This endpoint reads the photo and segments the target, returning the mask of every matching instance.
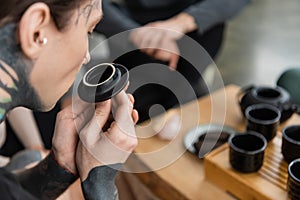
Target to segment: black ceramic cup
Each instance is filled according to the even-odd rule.
[[[86,72],[83,77],[79,84],[78,89],[78,93],[79,97],[83,100],[91,103],[104,101],[109,99],[121,92],[127,84],[129,79],[129,74],[127,69],[123,66],[119,64],[111,63],[102,63],[93,67]]]
[[[282,143],[281,148],[282,154],[285,160],[289,163],[294,160],[298,158],[300,158],[300,125],[295,125],[291,126],[285,127],[283,131],[282,132]]]
[[[288,169],[288,174],[287,187],[287,191],[288,195],[291,200],[299,200],[300,198],[300,159],[296,159],[289,164]]]
[[[229,154],[229,158],[231,166],[236,170],[243,173],[249,173],[258,171],[262,166],[263,164],[265,148],[266,148],[267,144],[265,137],[258,133],[251,131],[249,131],[245,133],[234,134],[230,136],[228,141],[229,143],[230,149]]]
[[[248,131],[252,131],[260,133],[265,137],[268,142],[272,140],[276,135],[278,128],[280,122],[281,114],[280,110],[274,106],[266,104],[254,104],[256,105],[249,106],[246,110],[245,114],[247,119],[247,123],[246,127]]]

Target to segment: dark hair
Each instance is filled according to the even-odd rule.
[[[84,0],[39,0],[41,1],[35,0],[2,0],[0,6],[0,19],[1,25],[5,24],[9,22],[18,22],[28,7],[35,3],[40,2],[44,3],[48,5],[51,13],[51,15],[58,29],[60,30],[66,27],[69,21],[70,17],[72,13],[69,11],[71,11],[80,6],[80,4],[84,2]]]

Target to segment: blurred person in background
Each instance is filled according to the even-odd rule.
[[[180,72],[193,88],[195,94],[192,98],[187,94],[182,94],[187,98],[183,101],[190,101],[194,96],[200,97],[208,93],[207,87],[202,77],[202,73],[208,65],[204,60],[202,66],[194,66],[179,55],[181,51],[189,51],[178,45],[185,35],[189,36],[203,47],[211,58],[215,58],[222,44],[225,23],[231,18],[241,11],[251,0],[149,0],[103,0],[103,6],[104,18],[97,26],[96,31],[103,34],[108,38],[117,34],[130,30],[127,41],[115,40],[109,40],[109,45],[112,61],[118,63],[122,64],[129,69],[149,63],[161,63],[167,65],[171,68],[170,72],[175,69]],[[165,88],[154,84],[150,84],[140,88],[134,92],[135,102],[135,107],[140,113],[140,122],[148,118],[148,111],[151,106],[155,104],[163,105],[167,109],[179,103],[172,92]],[[122,45],[128,41],[138,49],[120,56],[118,53]],[[159,83],[159,73],[158,76],[153,75],[153,82]],[[164,74],[163,79],[175,79],[171,72],[167,78]],[[181,81],[174,81],[174,84],[182,85]],[[199,59],[201,59],[200,51],[199,53]]]

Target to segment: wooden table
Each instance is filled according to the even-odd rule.
[[[215,124],[223,124],[233,127],[239,131],[244,131],[245,121],[240,111],[236,97],[239,87],[233,85],[229,85],[223,89],[216,91],[211,95],[189,103],[178,108],[178,112],[180,112],[182,122],[182,126],[175,140],[171,141],[164,141],[155,136],[152,123],[150,122],[137,126],[137,133],[139,137],[139,144],[135,151],[135,153],[129,160],[127,166],[129,170],[141,172],[134,175],[155,194],[162,199],[203,199],[207,200],[212,199],[220,199],[225,200],[236,199],[205,179],[205,175],[203,161],[186,150],[183,144],[184,135],[190,130],[200,124],[214,123]],[[281,128],[289,124],[293,124],[300,123],[299,116],[294,115],[291,119],[281,126]],[[143,168],[136,168],[139,163]],[[144,171],[149,170],[149,172]]]

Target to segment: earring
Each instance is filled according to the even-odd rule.
[[[36,42],[42,45],[46,45],[48,41],[49,40],[45,37],[41,40],[38,39],[40,38],[36,38]]]

